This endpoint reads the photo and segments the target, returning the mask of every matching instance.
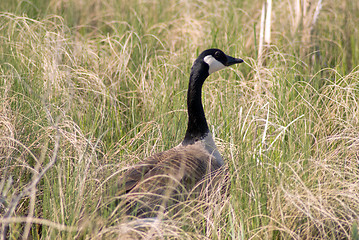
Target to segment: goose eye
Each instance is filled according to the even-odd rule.
[[[219,58],[221,54],[219,51],[216,51],[214,55],[215,58]]]

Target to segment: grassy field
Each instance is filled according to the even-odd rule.
[[[168,149],[180,143],[186,130],[187,120],[185,100],[190,68],[193,61],[202,50],[213,47],[220,48],[230,55],[243,58],[245,63],[211,75],[204,85],[203,100],[206,115],[217,145],[230,169],[231,184],[230,197],[213,202],[205,212],[194,208],[190,214],[158,223],[149,236],[161,239],[358,239],[359,203],[359,1],[311,0],[275,1],[262,12],[264,1],[202,0],[189,1],[143,0],[20,1],[2,0],[0,6],[0,208],[1,239],[6,229],[10,239],[116,239],[129,228],[121,219],[109,220],[110,211],[99,214],[98,209],[107,201],[118,197],[113,189],[122,172],[135,163],[154,153]]]

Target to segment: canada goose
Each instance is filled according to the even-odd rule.
[[[119,185],[126,194],[126,204],[128,212],[133,215],[145,217],[151,216],[160,209],[166,208],[169,200],[177,199],[181,199],[183,192],[190,192],[197,184],[213,174],[224,165],[223,159],[218,151],[208,127],[203,108],[201,97],[202,86],[207,77],[211,74],[226,67],[243,62],[243,60],[238,58],[234,58],[225,54],[220,49],[209,49],[202,52],[194,62],[191,70],[187,97],[188,119],[188,126],[184,139],[178,146],[163,152],[150,156],[147,160],[125,172],[120,181]]]

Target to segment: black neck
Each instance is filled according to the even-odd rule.
[[[196,68],[196,65],[193,65],[190,77],[187,97],[188,119],[188,126],[185,137],[183,141],[183,145],[191,144],[198,140],[202,139],[208,134],[209,130],[205,116],[202,103],[201,97],[202,87],[205,80],[209,75],[208,72],[208,68],[204,68],[202,67]]]

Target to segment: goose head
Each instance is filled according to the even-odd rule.
[[[192,67],[191,71],[205,70],[208,74],[207,76],[215,72],[225,68],[229,66],[243,62],[243,60],[239,58],[235,58],[225,54],[224,52],[219,49],[207,49],[201,53],[195,61]]]

